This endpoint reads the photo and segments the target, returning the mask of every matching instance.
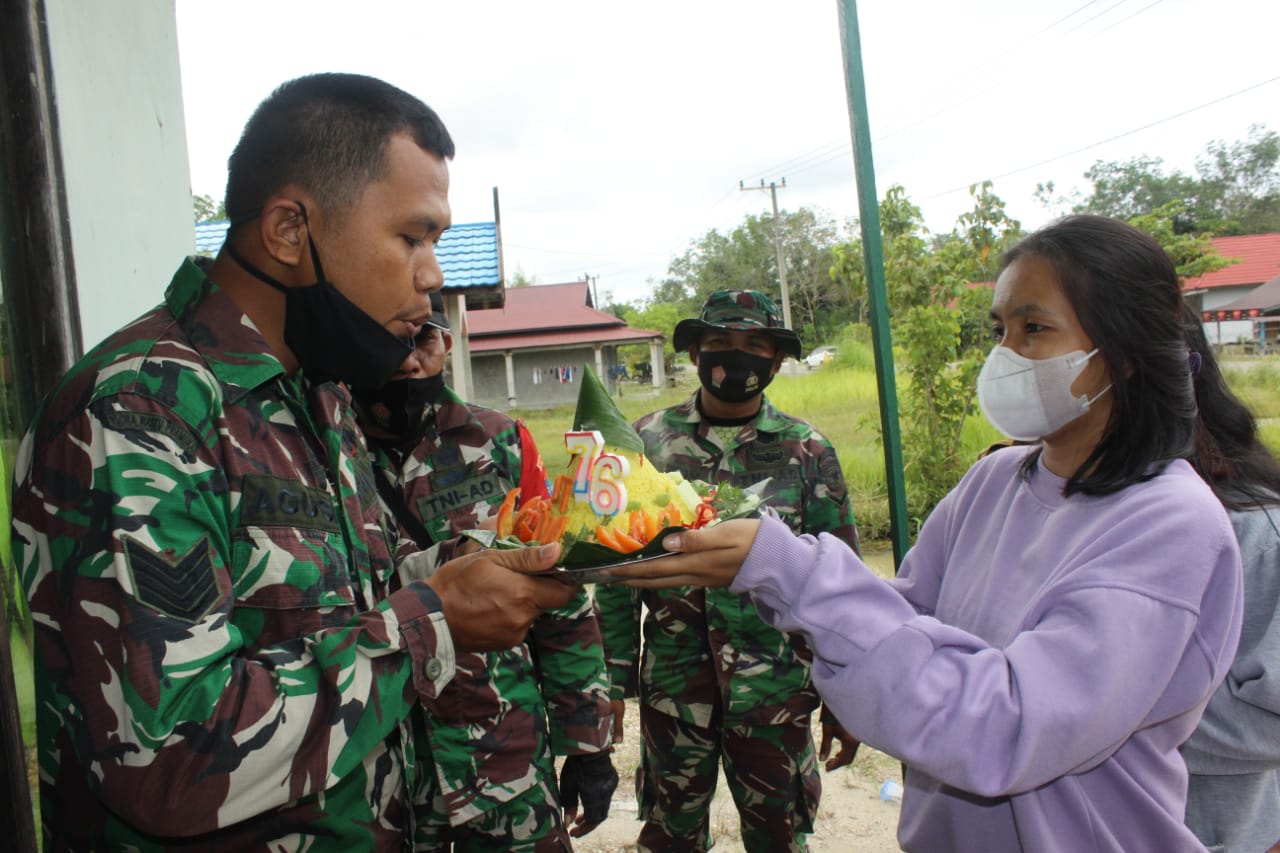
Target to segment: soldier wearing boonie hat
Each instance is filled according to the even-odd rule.
[[[811,654],[802,640],[780,633],[762,621],[749,600],[721,589],[632,590],[621,585],[600,585],[594,590],[610,673],[616,740],[621,739],[624,698],[639,695],[643,744],[637,795],[644,824],[636,844],[639,850],[705,851],[710,841],[709,810],[721,762],[740,814],[742,843],[749,853],[805,849],[804,837],[813,830],[821,788],[809,716],[821,703],[810,678]],[[763,393],[786,356],[801,356],[799,336],[785,326],[776,304],[767,294],[749,290],[725,290],[710,294],[697,317],[679,321],[672,342],[696,364],[701,385],[685,403],[644,416],[634,424],[655,467],[712,483],[746,487],[765,481],[763,501],[798,533],[831,533],[857,548],[854,518],[839,460],[829,441],[809,423],[776,410]],[[858,743],[824,713],[822,734],[840,738],[843,746],[828,768],[851,762]],[[639,641],[642,618],[646,639],[642,663]]]
[[[684,351],[697,343],[703,329],[713,328],[743,331],[757,329],[766,330],[785,354],[799,360],[801,353],[801,344],[797,334],[784,326],[782,316],[775,302],[768,295],[752,290],[725,290],[715,292],[706,300],[698,318],[690,318],[680,321],[674,329],[673,344],[676,351]]]

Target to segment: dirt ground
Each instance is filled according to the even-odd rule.
[[[828,773],[823,771],[823,792],[815,833],[809,837],[809,850],[813,853],[897,853],[896,829],[900,807],[895,803],[882,801],[878,795],[880,785],[886,778],[901,782],[900,768],[896,760],[863,745],[852,766]],[[610,817],[589,835],[574,841],[577,853],[621,853],[632,850],[641,825],[638,819],[633,775],[639,759],[638,709],[634,700],[628,700],[623,744],[615,748],[614,760],[620,776],[619,788],[614,796]],[[737,812],[722,775],[712,807],[712,832],[716,853],[742,853]],[[820,734],[815,723],[815,744],[820,743]]]

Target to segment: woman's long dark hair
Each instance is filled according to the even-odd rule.
[[[1100,442],[1066,482],[1064,494],[1106,495],[1157,475],[1171,459],[1191,457],[1195,447],[1196,408],[1188,362],[1181,288],[1173,262],[1153,238],[1123,222],[1092,215],[1068,216],[1027,236],[1001,258],[1001,271],[1020,257],[1042,257],[1052,265],[1082,327],[1106,363],[1111,383],[1112,411]],[[1027,458],[1026,471],[1037,465],[1038,452]]]
[[[1226,384],[1198,317],[1188,307],[1184,317],[1187,345],[1199,367],[1194,383],[1199,410],[1195,433],[1196,447],[1190,462],[1227,508],[1241,510],[1262,504],[1280,504],[1280,464],[1261,442],[1253,414]]]

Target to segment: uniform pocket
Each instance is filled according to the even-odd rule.
[[[345,607],[353,606],[355,600],[350,576],[347,570],[348,557],[339,534],[294,527],[252,527],[239,530],[233,538],[234,589],[237,606],[270,609]]]
[[[347,568],[348,556],[339,534],[300,528],[281,527],[257,528],[243,528],[234,535],[232,548],[235,607],[230,619],[241,630],[250,651],[295,641],[301,636],[345,625],[355,613],[355,594]]]

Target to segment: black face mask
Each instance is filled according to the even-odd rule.
[[[772,382],[774,358],[756,355],[735,349],[723,351],[699,351],[697,368],[701,384],[713,397],[728,403],[737,403],[746,401],[760,394]]]
[[[395,436],[397,440],[406,440],[419,437],[428,406],[436,403],[441,399],[445,386],[443,373],[428,377],[391,380],[376,388],[353,387],[352,396],[362,415],[382,429]]]
[[[308,246],[318,281],[310,286],[289,287],[253,266],[227,243],[228,255],[250,274],[283,293],[286,299],[284,339],[306,376],[314,382],[341,381],[351,386],[378,387],[398,371],[406,358],[413,350],[413,340],[398,338],[348,299],[325,278],[315,243],[310,233],[305,206],[297,201],[304,224],[308,227]]]

